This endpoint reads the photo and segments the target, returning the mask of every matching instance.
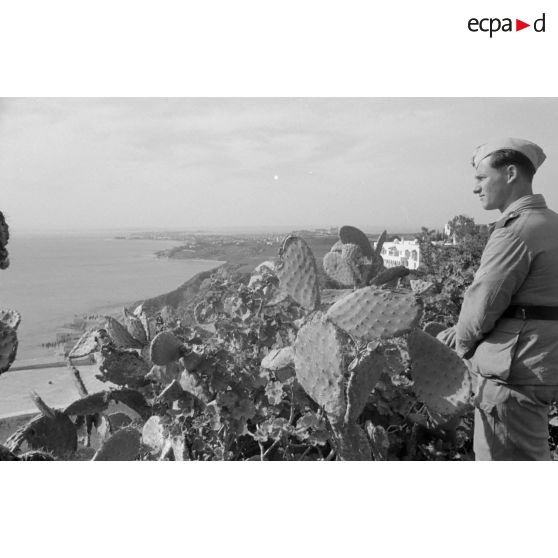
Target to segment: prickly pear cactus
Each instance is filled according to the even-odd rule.
[[[438,334],[446,329],[446,326],[440,322],[432,321],[432,322],[425,323],[423,327],[423,331],[433,337],[437,337]]]
[[[392,268],[389,268],[379,273],[371,280],[370,285],[379,286],[395,282],[400,278],[407,276],[410,270],[403,266],[397,266]]]
[[[184,344],[172,333],[167,330],[156,335],[152,341],[150,347],[150,360],[156,365],[163,366],[168,364],[173,361],[177,360],[182,356],[185,351]]]
[[[145,311],[143,305],[139,305],[133,312],[133,315],[137,317],[140,321],[143,327],[146,334],[148,340],[152,339],[156,333],[156,321],[153,317],[149,317]]]
[[[361,352],[351,363],[348,368],[350,375],[346,391],[347,399],[347,408],[345,416],[345,422],[355,422],[358,418],[364,409],[371,391],[376,385],[382,373],[387,367],[386,361],[382,354],[378,351],[378,346],[370,347]]]
[[[344,244],[341,253],[342,256],[345,261],[352,270],[355,278],[354,285],[359,286],[363,284],[364,276],[361,270],[361,265],[363,261],[363,255],[360,247],[355,244]]]
[[[64,411],[65,414],[69,416],[81,416],[92,415],[104,412],[108,407],[110,400],[110,392],[105,391],[87,395],[71,403]]]
[[[14,452],[18,450],[25,441],[32,450],[44,450],[60,457],[65,457],[77,449],[77,432],[74,424],[67,415],[46,405],[40,397],[34,394],[33,398],[35,403],[42,413],[31,420],[7,439],[6,446],[10,451]]]
[[[132,337],[127,329],[115,319],[109,316],[106,316],[106,323],[105,328],[111,339],[117,347],[126,348],[132,348],[141,349],[142,345],[140,342]]]
[[[13,328],[0,322],[0,374],[7,371],[15,359],[18,345],[17,334]]]
[[[342,287],[352,287],[358,284],[359,277],[349,262],[346,261],[341,251],[330,251],[323,256],[323,267],[326,274],[334,281]]]
[[[344,245],[342,241],[340,240],[339,240],[335,242],[335,243],[330,249],[331,252],[342,252],[343,245]]]
[[[384,270],[383,259],[380,254],[385,236],[385,230],[378,242],[378,249],[374,250],[365,234],[357,228],[349,226],[344,226],[339,230],[340,240],[333,245],[329,252],[323,257],[323,267],[326,274],[341,287],[360,287],[370,284],[371,280]]]
[[[81,336],[68,354],[68,358],[73,359],[78,359],[89,355],[98,350],[99,346],[97,339],[99,329],[89,329]]]
[[[7,269],[9,266],[10,260],[9,262],[8,252],[6,247],[8,243],[10,235],[9,234],[9,228],[4,216],[0,210],[0,269]]]
[[[10,310],[0,310],[0,323],[10,327],[14,330],[18,330],[17,329],[21,321],[21,316],[18,311]]]
[[[376,245],[374,251],[374,256],[377,257],[381,257],[381,253],[383,248],[383,246],[387,238],[387,232],[385,229],[381,234],[376,243]]]
[[[396,337],[409,331],[417,324],[422,312],[421,305],[412,294],[387,291],[374,287],[364,287],[344,297],[331,306],[327,313],[327,317],[336,325],[351,335],[369,341],[377,339]]]
[[[359,246],[362,253],[362,255],[371,257],[374,253],[373,249],[367,236],[359,229],[355,227],[346,225],[341,227],[339,230],[339,237],[343,244],[355,244]]]
[[[411,279],[410,282],[411,289],[417,294],[420,295],[434,294],[436,291],[436,286],[431,282],[418,279]]]
[[[153,365],[146,377],[149,380],[160,384],[166,386],[179,377],[183,369],[179,364],[178,361],[172,361],[165,365]]]
[[[145,329],[141,319],[130,312],[126,309],[124,309],[124,317],[126,328],[132,337],[139,342],[142,346],[146,346],[148,343],[148,335]]]
[[[336,424],[332,426],[337,454],[339,459],[343,461],[366,461],[371,460],[371,449],[366,434],[360,426],[352,421],[348,423]]]
[[[296,377],[304,389],[327,413],[334,423],[342,421],[346,411],[345,392],[345,366],[342,351],[342,333],[320,312],[315,312],[299,330],[294,346]]]
[[[280,251],[280,260],[276,268],[276,274],[279,280],[279,286],[282,291],[287,294],[302,307],[309,311],[315,310],[320,305],[320,297],[317,268],[313,253],[304,240],[298,237],[290,236],[285,239]]]
[[[94,461],[135,461],[139,455],[141,443],[141,435],[139,431],[132,427],[123,427],[107,439],[92,459]]]
[[[101,348],[100,356],[99,369],[100,374],[96,375],[96,378],[104,382],[109,381],[118,385],[126,385],[130,387],[141,387],[147,383],[145,377],[149,370],[148,365],[134,350],[121,349],[110,345],[106,345]]]
[[[122,403],[137,413],[145,420],[151,415],[151,409],[142,393],[134,389],[126,388],[111,390],[110,394],[111,400],[117,403]]]
[[[408,349],[412,364],[412,375],[414,382],[414,388],[417,395],[434,415],[440,415],[444,417],[450,417],[467,412],[470,408],[470,402],[472,385],[471,378],[468,368],[460,357],[443,343],[419,329],[414,329],[408,337]]]

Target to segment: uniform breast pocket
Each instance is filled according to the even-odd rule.
[[[510,374],[511,366],[517,347],[519,336],[524,323],[519,320],[505,320],[505,322],[497,325],[495,329],[479,344],[471,360],[475,372],[483,376],[497,378],[504,381],[507,380]]]

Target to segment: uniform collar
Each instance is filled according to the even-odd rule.
[[[531,209],[546,209],[547,207],[544,197],[540,194],[532,194],[520,198],[512,203],[508,207],[502,216],[498,221],[489,224],[489,233],[491,234],[495,229],[505,227],[507,222],[518,217],[521,212]]]
[[[518,199],[509,205],[505,212],[504,211],[503,217],[510,215],[512,213],[519,213],[528,209],[546,209],[547,207],[545,200],[542,194],[532,194],[530,195],[524,196]]]

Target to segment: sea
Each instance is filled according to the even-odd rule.
[[[55,349],[46,345],[56,340],[57,334],[64,326],[85,315],[102,315],[144,299],[171,291],[199,272],[216,267],[222,262],[203,260],[181,260],[156,257],[155,252],[176,246],[178,242],[163,240],[146,240],[118,238],[109,234],[74,235],[52,233],[37,235],[12,235],[7,246],[10,260],[9,268],[0,272],[0,308],[17,310],[23,316],[18,331],[18,351],[15,365],[27,360],[52,359]]]

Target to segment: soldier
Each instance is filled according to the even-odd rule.
[[[548,425],[549,406],[558,396],[558,214],[548,209],[543,196],[532,192],[533,176],[546,157],[542,149],[530,141],[514,138],[507,138],[479,146],[475,151],[472,163],[475,170],[474,194],[478,194],[482,207],[487,210],[498,209],[502,214],[501,219],[491,225],[491,233],[472,284],[466,292],[457,325],[439,334],[439,338],[467,360],[476,380],[475,405],[474,451],[477,460],[550,460]]]

